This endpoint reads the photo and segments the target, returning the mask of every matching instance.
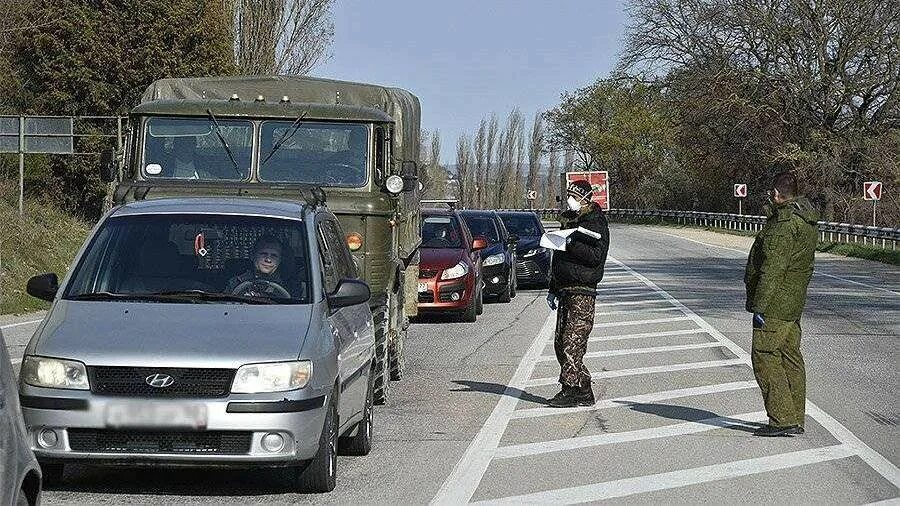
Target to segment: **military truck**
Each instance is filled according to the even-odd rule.
[[[389,381],[402,379],[404,363],[403,344],[410,317],[416,315],[420,230],[418,167],[419,161],[420,104],[416,96],[401,89],[368,84],[292,76],[259,76],[161,79],[148,86],[140,103],[131,111],[124,152],[104,156],[103,179],[117,182],[112,201],[118,203],[163,196],[255,196],[298,200],[323,189],[330,209],[338,217],[362,277],[369,283],[373,296],[370,302],[376,328],[376,402],[385,403]]]

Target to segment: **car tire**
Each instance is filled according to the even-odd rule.
[[[319,443],[319,450],[313,458],[299,467],[292,470],[295,474],[296,489],[303,492],[314,493],[324,493],[332,491],[336,485],[338,429],[337,409],[333,397],[328,406]]]
[[[511,288],[508,283],[503,292],[500,293],[497,297],[498,302],[507,303],[511,301]]]
[[[514,267],[510,269],[509,276],[511,280],[511,298],[516,297],[518,288],[518,284],[515,275],[515,269]]]
[[[355,428],[357,433],[353,436],[348,436],[340,438],[338,447],[340,454],[344,455],[359,456],[364,456],[370,453],[372,445],[372,437],[374,425],[374,369],[370,374],[369,378],[366,398],[363,411],[363,419],[359,422]]]
[[[477,303],[476,298],[474,295],[470,300],[469,304],[463,312],[461,316],[461,322],[472,323],[476,322],[477,316]]]
[[[476,316],[479,315],[483,314],[484,310],[484,298],[483,289],[481,289],[478,294],[478,298],[476,308]]]
[[[40,465],[42,477],[42,485],[45,487],[52,487],[62,483],[65,466],[63,463],[41,463]]]
[[[404,342],[407,336],[407,330],[400,330],[394,340],[389,346],[389,363],[390,381],[398,381],[402,380],[403,374],[405,367]]]
[[[389,343],[387,342],[388,332],[388,306],[377,306],[373,312],[375,332],[375,370],[374,401],[376,405],[382,405],[386,404],[388,395],[388,385],[390,377],[390,362]]]

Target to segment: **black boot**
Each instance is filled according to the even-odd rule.
[[[593,390],[589,384],[587,387],[583,387],[579,389],[577,394],[578,398],[578,406],[592,406],[596,403]]]
[[[558,408],[562,408],[575,407],[579,405],[580,389],[563,385],[561,391],[555,396],[548,401],[548,406]]]
[[[780,427],[769,425],[765,425],[754,431],[754,436],[769,437],[790,437],[804,433],[804,429],[798,425],[793,425],[786,427]]]

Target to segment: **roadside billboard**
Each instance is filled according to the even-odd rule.
[[[564,189],[571,182],[579,180],[586,180],[591,184],[594,193],[592,200],[600,206],[603,210],[608,211],[610,208],[610,204],[608,178],[608,171],[582,171],[580,172],[566,172],[563,176]]]

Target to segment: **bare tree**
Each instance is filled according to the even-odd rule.
[[[528,162],[529,168],[525,188],[526,191],[538,191],[539,179],[539,174],[541,158],[544,147],[543,113],[539,111],[535,113],[532,127],[531,136],[528,152]],[[545,195],[545,191],[540,191],[541,196]]]
[[[559,150],[551,149],[548,155],[548,169],[544,197],[545,208],[551,208],[556,207],[556,198],[559,194],[558,187],[560,177],[559,176]]]
[[[497,175],[493,170],[492,163],[494,158],[495,150],[499,153],[500,149],[497,145],[499,133],[499,121],[496,114],[492,112],[488,125],[485,150],[486,156],[485,168],[486,178],[484,188],[484,194],[485,198],[480,207],[496,206],[497,203],[494,197],[495,182]]]
[[[518,193],[520,192],[519,175],[516,165],[520,158],[517,149],[521,144],[524,148],[524,139],[521,113],[518,108],[514,108],[507,117],[506,125],[498,143],[497,154],[497,165],[498,169],[497,180],[497,186],[495,190],[495,206],[504,208],[515,206],[518,202]]]
[[[472,153],[472,147],[467,135],[464,133],[458,138],[457,147],[457,156],[456,161],[459,190],[458,194],[460,203],[464,209],[471,207],[474,199],[473,191],[474,183],[474,176],[471,163]]]
[[[487,181],[487,168],[485,163],[486,149],[487,123],[485,119],[482,119],[477,132],[474,143],[474,172],[475,186],[473,200],[473,207],[480,208],[484,207],[485,186]]]
[[[303,75],[331,57],[330,49],[334,38],[334,25],[331,11],[334,0],[224,0],[231,2],[234,15],[234,36],[236,64],[240,72],[249,75],[269,75],[274,74]]]
[[[511,201],[509,204],[511,208],[517,208],[523,205],[525,194],[525,183],[523,175],[526,145],[525,134],[525,126],[523,117],[520,112],[518,115],[518,123],[516,133],[516,149],[514,179],[514,190]]]

